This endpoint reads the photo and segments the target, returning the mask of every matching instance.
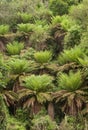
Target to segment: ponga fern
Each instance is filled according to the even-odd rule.
[[[38,51],[40,52],[36,52],[34,55],[35,60],[39,63],[43,64],[44,63],[48,63],[52,58],[52,53],[49,51]]]
[[[56,25],[61,23],[61,16],[57,15],[59,16],[56,16],[52,17],[52,25]]]
[[[24,108],[28,107],[27,108],[31,107],[32,113],[35,114],[39,112],[41,110],[41,106],[43,106],[43,103],[47,101],[51,101],[51,93],[53,85],[52,82],[52,77],[45,74],[43,75],[33,75],[21,78],[22,81],[25,88],[21,90],[18,91],[19,97],[19,99],[27,99],[25,100],[24,101],[23,106]]]
[[[84,53],[80,47],[76,46],[75,47],[70,49],[71,50],[65,50],[59,55],[58,60],[59,64],[63,65],[63,64],[71,62],[77,62],[78,64],[78,58],[83,58],[84,57]]]
[[[29,23],[24,24],[22,23],[20,24],[18,24],[18,31],[28,33],[33,31],[33,29],[34,25]]]
[[[63,73],[62,72],[58,78],[57,82],[58,82],[59,89],[62,90],[75,91],[81,87],[82,83],[82,79],[81,72],[79,71],[75,73],[74,73],[70,71],[69,74]]]
[[[24,86],[30,89],[30,90],[37,91],[37,92],[40,91],[45,92],[43,91],[49,90],[50,86],[51,88],[52,81],[52,77],[49,76],[45,74],[43,75],[39,75],[35,76],[37,75],[32,75],[24,78],[23,80],[24,82]]]
[[[27,13],[18,13],[18,15],[21,19],[23,23],[28,23],[32,17],[32,15]]]
[[[26,71],[27,71],[29,65],[28,61],[27,61],[24,59],[17,59],[13,58],[15,59],[10,59],[7,64],[8,71],[12,74],[20,74]]]
[[[9,55],[16,55],[20,54],[21,50],[24,48],[24,44],[22,43],[16,42],[18,41],[14,41],[11,43],[7,44],[6,49]]]
[[[0,25],[0,34],[3,35],[9,32],[9,25]]]

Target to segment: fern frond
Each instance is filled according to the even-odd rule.
[[[22,43],[16,42],[18,41],[14,41],[11,43],[7,44],[6,49],[9,55],[16,55],[20,54],[21,50],[24,48],[24,44]]]
[[[52,83],[52,77],[49,76],[44,74],[45,75],[37,75],[39,76],[34,75],[28,76],[23,79],[24,83],[24,86],[30,89],[30,90],[37,91],[37,92],[42,91],[42,92],[47,90],[52,87],[50,87]]]
[[[41,64],[46,63],[47,63],[51,60],[52,56],[52,53],[49,51],[38,51],[40,52],[36,52],[34,55],[35,60],[39,63],[43,63]]]
[[[85,54],[80,47],[74,46],[76,47],[69,49],[71,50],[65,50],[59,55],[58,59],[58,63],[62,65],[70,62],[74,62],[78,63],[78,58],[83,58]]]
[[[62,89],[70,91],[74,91],[80,88],[82,84],[82,79],[81,72],[79,71],[75,73],[71,72],[69,72],[69,75],[65,73],[61,73],[59,77],[58,78],[57,82],[58,82],[59,89]]]

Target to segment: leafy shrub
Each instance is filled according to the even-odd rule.
[[[62,15],[68,13],[68,3],[67,3],[62,0],[50,0],[50,8],[53,12],[54,15]]]
[[[8,119],[7,126],[7,130],[26,130],[25,125],[26,124],[24,124],[16,119],[17,118],[9,117]]]
[[[36,52],[34,55],[35,60],[39,63],[47,63],[51,60],[52,56],[52,53],[49,51],[38,51],[40,52]]]
[[[88,6],[88,1],[87,0],[83,0],[83,2],[77,6],[72,6],[70,10],[70,14],[74,20],[75,19],[85,30],[88,25],[88,10],[87,12],[88,8],[87,4]]]
[[[59,89],[61,90],[62,89],[70,91],[74,91],[80,88],[82,84],[82,79],[81,72],[79,71],[75,73],[74,73],[70,71],[69,74],[63,73],[62,72],[58,78],[57,82],[58,82]]]
[[[80,43],[81,41],[80,45],[81,47],[84,51],[87,56],[88,56],[88,26],[87,28],[87,32],[86,30],[83,34],[82,32],[81,40]]]
[[[18,24],[18,31],[27,33],[32,32],[33,28],[33,24],[27,23],[26,24],[22,23],[20,24]]]
[[[0,25],[0,34],[3,35],[9,32],[9,25]]]
[[[46,21],[46,23],[50,23],[51,19],[51,18],[53,15],[52,11],[45,5],[47,4],[44,4],[40,5],[40,7],[38,7],[34,15],[35,19],[38,20]]]
[[[18,41],[14,41],[11,43],[7,44],[6,49],[9,55],[19,55],[22,49],[24,48],[24,44],[22,43],[16,42]]]
[[[51,120],[49,116],[45,115],[47,116],[43,116],[39,117],[33,119],[32,122],[31,130],[37,130],[35,129],[40,130],[59,130],[57,125],[56,122]]]
[[[49,27],[48,25],[43,25],[41,24],[37,25],[37,22],[34,26],[32,35],[30,36],[30,40],[33,44],[34,43],[35,48],[38,50],[38,48],[42,47],[41,46],[41,45],[39,45],[43,43],[44,43],[48,37],[49,35],[48,31]],[[43,46],[44,45],[42,45],[42,46]],[[40,43],[40,44],[39,44],[39,43]]]
[[[22,12],[20,13],[27,12],[25,13],[30,14],[34,15],[36,11],[36,7],[38,4],[39,0],[34,0],[26,1],[25,3],[25,0],[21,0],[21,2],[18,0],[13,1],[15,0],[9,0],[9,2],[6,0],[2,0],[4,1],[0,1],[0,23],[3,24],[7,24],[11,25],[12,28],[14,28],[14,24],[15,25],[19,22],[18,19],[18,15],[17,17],[18,12]]]
[[[83,130],[83,129],[87,127],[85,127],[84,118],[79,116],[79,114],[77,118],[73,116],[69,116],[67,114],[63,120],[60,125],[59,130],[68,130],[66,129],[71,130],[77,129],[78,130]]]
[[[82,31],[80,27],[81,26],[75,25],[73,26],[68,30],[67,35],[66,35],[64,40],[65,44],[65,47],[67,48],[71,47],[70,48],[75,46],[76,45],[80,43],[81,35],[81,31]]]
[[[35,76],[37,75],[33,75],[26,77],[22,80],[25,82],[24,85],[25,86],[30,89],[36,91],[43,91],[41,92],[48,90],[49,90],[50,86],[52,83],[52,78],[50,76],[46,75],[41,75]]]
[[[61,53],[58,58],[58,60],[59,64],[63,65],[63,64],[71,62],[77,62],[78,64],[78,58],[83,58],[85,54],[81,48],[77,46],[75,46],[75,47],[68,50],[63,49],[65,50],[62,52]]]

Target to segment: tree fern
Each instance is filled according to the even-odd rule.
[[[32,17],[32,15],[27,13],[18,13],[18,17],[20,17],[20,19],[21,19],[23,23],[28,23]]]
[[[3,35],[9,32],[9,25],[0,25],[0,34]]]
[[[71,72],[68,73],[70,74],[63,73],[62,72],[58,78],[57,83],[58,81],[58,86],[60,90],[62,89],[70,91],[74,91],[80,88],[82,84],[83,81],[82,80],[81,72],[79,71],[75,73]]]
[[[15,55],[20,54],[21,50],[24,48],[24,44],[22,43],[16,42],[18,41],[14,41],[11,43],[7,44],[6,49],[9,55]]]
[[[27,61],[23,59],[18,59],[12,58],[14,59],[10,59],[7,64],[8,71],[12,74],[20,74],[24,72],[28,69],[29,64],[28,61]]]
[[[35,60],[39,63],[48,63],[52,58],[52,53],[49,51],[39,51],[41,52],[36,52],[34,55]]]
[[[33,30],[34,25],[29,23],[24,24],[22,23],[20,24],[18,24],[18,31],[26,33],[32,32]]]
[[[63,64],[71,62],[77,62],[78,64],[78,58],[83,58],[85,54],[80,47],[76,46],[75,47],[70,49],[71,50],[65,50],[62,52],[61,53],[58,57],[58,60],[59,64],[63,65]]]
[[[30,90],[37,91],[43,91],[41,92],[48,90],[52,85],[52,78],[50,76],[46,75],[41,75],[35,76],[37,75],[33,75],[26,77],[22,80],[24,81],[24,86],[30,89]]]

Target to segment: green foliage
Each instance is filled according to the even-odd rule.
[[[0,25],[0,34],[3,35],[8,33],[9,31],[9,25]]]
[[[87,127],[85,127],[85,123],[84,122],[85,119],[81,116],[81,117],[78,115],[78,117],[77,118],[73,116],[68,116],[68,115],[65,115],[65,117],[61,123],[59,128],[60,130],[67,130],[68,129],[68,130],[74,130],[74,129],[77,129],[77,130],[82,130]],[[78,119],[77,119],[78,118]]]
[[[23,13],[24,12],[28,14],[32,14],[34,16],[36,12],[36,6],[38,6],[38,3],[41,1],[37,0],[32,0],[28,1],[28,0],[25,2],[25,0],[20,0],[22,1],[16,0],[9,0],[9,2],[6,0],[2,0],[4,1],[0,1],[0,23],[3,24],[7,24],[12,25],[10,26],[14,28],[14,24],[15,26],[18,22],[18,15],[17,17],[18,12]]]
[[[47,22],[45,23],[50,23],[51,19],[51,18],[53,15],[52,11],[47,7],[47,5],[42,3],[40,6],[40,7],[37,8],[35,14],[34,14],[36,21],[37,19],[40,20]]]
[[[63,15],[61,19],[61,26],[62,26],[64,30],[69,31],[69,29],[75,25],[77,23],[72,19],[70,19],[72,18],[67,15]]]
[[[70,14],[77,22],[78,20],[78,22],[82,27],[83,25],[83,27],[85,30],[88,25],[88,10],[87,12],[88,8],[87,4],[88,6],[88,1],[87,0],[83,0],[83,2],[77,6],[72,6],[72,8],[70,10]]]
[[[75,91],[81,87],[82,83],[82,79],[81,72],[79,71],[75,73],[71,72],[68,73],[70,74],[63,73],[62,72],[58,78],[57,83],[58,81],[58,85],[60,90],[62,89],[70,91]]]
[[[26,87],[30,89],[30,90],[37,91],[42,91],[42,92],[50,89],[48,88],[51,88],[52,84],[52,77],[49,76],[45,74],[43,75],[37,75],[39,76],[33,75],[29,76],[24,78],[23,81],[25,82],[24,85]]]
[[[34,26],[32,35],[30,37],[30,41],[36,45],[34,46],[38,46],[35,48],[39,48],[40,45],[36,43],[41,43],[45,42],[48,37],[48,32],[49,26],[47,25],[40,25],[42,24],[37,25],[37,22]]]
[[[18,24],[18,31],[26,33],[32,32],[33,30],[33,24],[27,23],[26,24],[22,23],[20,24]]]
[[[22,43],[16,42],[18,41],[14,41],[11,43],[7,44],[6,49],[9,55],[19,55],[22,49],[24,48],[24,44]]]
[[[63,16],[58,15],[56,17],[55,15],[52,19],[52,25],[55,25],[53,26],[60,24],[62,28],[66,31],[70,31],[68,30],[73,27],[74,25],[75,27],[76,22],[70,17],[67,15],[61,15]]]
[[[39,63],[43,64],[44,63],[48,63],[52,58],[52,53],[49,51],[38,51],[40,52],[36,52],[34,55],[35,60]]]
[[[30,117],[27,115],[29,115],[29,111],[27,111],[27,109],[18,108],[16,111],[16,116],[15,117],[20,121],[24,123],[25,122],[26,123],[27,122],[28,123]]]
[[[0,50],[4,53],[0,55],[0,94],[4,99],[2,101],[0,96],[0,129],[3,130],[7,129],[8,130],[57,130],[75,130],[73,129],[81,130],[85,129],[83,123],[87,124],[86,121],[80,123],[81,116],[79,120],[78,114],[80,113],[84,114],[84,118],[87,114],[83,111],[87,111],[88,106],[88,80],[87,82],[88,74],[88,25],[88,0],[74,0],[11,0],[1,0],[0,3]],[[64,119],[59,125],[59,129],[55,122],[54,122],[46,115],[49,111],[49,115],[59,119],[56,120],[60,121],[59,117]],[[10,113],[13,114],[12,117],[7,118],[6,109],[5,110],[2,103],[6,102],[7,106],[9,106]],[[64,113],[68,115],[73,115],[78,118],[76,120],[70,117],[63,117]],[[43,108],[47,109],[46,110],[46,114],[42,112]],[[18,41],[24,41],[25,45],[25,50],[24,48],[24,44],[19,42]],[[9,25],[10,27],[10,31],[15,33],[9,33]],[[36,116],[32,116],[39,112],[41,112]],[[59,53],[58,59],[56,58]],[[18,109],[22,107],[24,109]],[[53,114],[55,109],[55,115]],[[16,114],[14,113],[17,109]],[[3,35],[8,33],[8,35]],[[12,41],[16,39],[17,41]],[[19,96],[19,101],[17,100]],[[17,119],[12,118],[16,117]]]
[[[7,130],[26,130],[25,125],[25,124],[19,121],[15,118],[11,117],[8,118],[7,126]]]
[[[20,74],[26,71],[27,71],[29,65],[28,61],[27,61],[24,59],[17,59],[13,58],[9,60],[7,64],[8,71],[12,74]]]
[[[34,54],[36,51],[36,50],[30,47],[31,48],[27,48],[26,50],[21,51],[21,54],[20,54],[22,58],[28,59],[29,60],[33,60],[34,56]]]
[[[74,47],[76,45],[80,43],[81,35],[81,31],[82,31],[80,27],[81,26],[75,25],[73,26],[68,30],[67,35],[66,35],[64,40],[65,44],[65,47],[68,48]]]
[[[36,118],[36,116],[32,121],[32,123],[31,130],[59,130],[57,125],[56,122],[52,121],[48,115],[44,116],[41,116]]]
[[[87,31],[86,31],[83,33],[82,33],[80,47],[81,45],[81,47],[84,51],[87,56],[88,56],[88,28],[87,26]]]
[[[77,62],[78,64],[78,58],[83,58],[85,54],[81,48],[82,47],[76,46],[75,47],[70,49],[71,50],[66,50],[64,49],[63,53],[62,51],[58,58],[58,60],[59,64],[63,65],[63,64],[71,62]]]
[[[78,58],[79,63],[84,67],[88,67],[88,57],[86,56],[82,59],[83,58]]]
[[[61,15],[69,13],[68,12],[68,5],[65,1],[61,0],[50,0],[50,8],[52,11],[54,15]]]
[[[55,16],[53,16],[52,19],[52,23],[53,25],[61,23],[62,19],[60,18],[63,18],[59,15]]]
[[[32,15],[27,13],[20,13],[19,11],[18,16],[21,20],[23,23],[27,23],[32,19]]]
[[[0,90],[3,90],[1,89],[6,88],[7,82],[7,80],[5,76],[3,76],[3,75],[0,71]]]

